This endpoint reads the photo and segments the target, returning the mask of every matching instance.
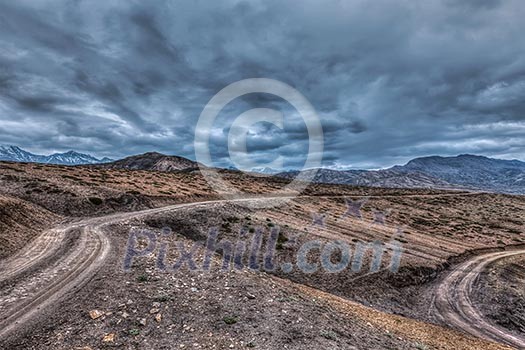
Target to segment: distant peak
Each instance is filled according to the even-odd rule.
[[[14,149],[21,150],[21,148],[17,146],[14,145],[0,144],[0,148],[7,149]]]
[[[54,154],[70,155],[82,155],[84,154],[73,150],[71,150],[61,153],[56,153]]]
[[[486,159],[489,157],[479,155],[467,154],[461,154],[456,157],[458,158],[475,158],[479,159],[481,158]]]
[[[103,162],[95,157],[88,154],[85,154],[70,150],[64,153],[54,153],[48,156],[30,153],[16,146],[10,145],[0,145],[0,160],[19,162],[29,162],[49,164],[74,165],[93,164]],[[105,159],[106,163],[109,159]]]
[[[69,150],[69,151],[62,153],[57,153],[55,154],[70,155],[76,155],[81,154],[77,152],[72,150]]]
[[[146,155],[161,156],[166,156],[166,155],[159,152],[154,151],[148,152],[147,152],[141,155]]]

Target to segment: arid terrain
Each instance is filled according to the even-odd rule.
[[[393,189],[313,184],[300,194],[282,189],[289,181],[270,177],[256,178],[232,171],[220,171],[231,185],[248,193],[244,199],[226,200],[209,185],[198,170],[149,171],[92,166],[69,167],[65,166],[0,162],[0,269],[0,347],[8,349],[240,349],[245,348],[268,349],[495,349],[518,348],[524,343],[523,282],[523,256],[525,249],[525,197],[477,192],[418,189]],[[307,260],[318,267],[312,273],[301,270],[295,260],[304,244],[316,240],[321,247],[334,242],[352,247],[354,262],[360,245],[364,246],[361,263],[333,273],[321,268],[323,264],[335,264],[343,257],[337,252],[323,262],[319,249],[311,249]],[[224,259],[243,244],[247,251],[259,231],[263,251],[252,260],[246,253],[222,270]],[[216,228],[218,242],[233,242],[231,252],[224,243],[211,257],[205,247],[211,229]],[[264,250],[272,241],[272,232],[276,232],[274,269],[264,269]],[[255,209],[245,205],[255,201],[271,202],[286,197],[295,197],[275,208]],[[136,256],[127,270],[124,261],[131,248],[140,251],[151,247],[150,255]],[[129,239],[137,232],[151,232],[156,242]],[[381,259],[374,252],[373,245],[381,246]],[[207,258],[211,269],[202,271]],[[391,270],[397,257],[399,266]]]
[[[433,0],[429,1],[357,0],[304,1],[300,0],[146,1],[0,0],[0,350],[311,350],[525,350],[525,39],[525,0]]]

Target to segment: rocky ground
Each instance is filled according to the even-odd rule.
[[[525,266],[525,259],[521,256],[498,261],[490,266],[482,275],[476,285],[478,291],[475,302],[487,317],[496,323],[518,334],[523,334],[525,330],[525,271],[523,267]]]
[[[164,235],[162,227],[179,223],[181,219],[193,217],[191,211],[181,211],[168,216],[155,216],[110,227],[108,231],[111,235],[116,251],[107,267],[98,273],[92,282],[70,299],[60,305],[60,310],[51,310],[35,323],[38,327],[29,327],[24,335],[2,344],[11,349],[175,349],[241,349],[246,348],[269,349],[301,349],[313,347],[324,349],[504,349],[504,347],[478,340],[444,328],[380,312],[318,290],[267,273],[249,270],[221,269],[222,255],[214,255],[211,271],[189,271],[189,264],[176,271],[162,272],[157,267],[159,253],[136,259],[130,271],[124,271],[123,265],[130,229],[148,229],[160,236]],[[226,222],[237,209],[231,206],[213,208],[206,212],[209,219],[204,222],[191,220],[179,230],[164,238],[172,253],[167,256],[166,263],[170,267],[178,260],[177,243],[182,243],[188,250],[205,227]],[[205,255],[203,250],[194,257],[200,267]]]
[[[223,204],[130,220],[106,229],[114,248],[110,261],[81,291],[46,313],[25,331],[4,343],[10,349],[72,349],[252,348],[269,349],[280,348],[299,349],[312,346],[323,349],[479,349],[502,348],[426,322],[439,322],[428,315],[428,300],[423,297],[425,288],[450,266],[483,249],[496,249],[525,242],[525,199],[521,196],[427,190],[375,189],[328,185],[311,185],[301,196],[279,208],[258,210]],[[0,210],[10,215],[2,216],[0,238],[7,242],[5,255],[12,253],[40,230],[59,221],[162,206],[172,203],[192,202],[220,198],[197,172],[166,173],[28,164],[0,163]],[[218,241],[245,242],[248,247],[257,229],[264,230],[263,247],[267,245],[270,232],[278,228],[274,271],[220,270],[225,250],[218,249],[211,272],[188,271],[187,266],[177,271],[161,272],[156,267],[162,242],[170,248],[165,263],[171,267],[179,258],[179,243],[189,249],[196,242],[204,242],[212,226],[218,229]],[[313,239],[322,243],[343,242],[354,248],[360,243],[380,242],[385,248],[380,272],[369,274],[372,252],[363,254],[363,267],[358,271],[303,273],[295,263],[299,247]],[[162,238],[151,255],[139,258],[128,273],[122,269],[130,232],[138,229],[150,229]],[[521,261],[517,261],[515,271],[487,277],[483,304],[498,302],[503,308],[512,299],[518,311],[519,296],[499,289],[497,293],[489,289],[496,285],[519,285]],[[277,190],[287,183],[283,180],[254,179],[226,171],[225,176],[236,186],[254,194]],[[393,274],[387,268],[395,251],[387,244],[394,240],[402,244],[403,252],[399,271]],[[508,326],[522,314],[493,309],[491,317]],[[348,215],[349,206],[344,197],[352,201],[365,200],[358,215]],[[309,261],[320,262],[319,252],[312,252]],[[292,263],[293,270],[285,271],[283,263]],[[341,257],[335,253],[331,261],[336,262]],[[11,232],[23,232],[24,236],[10,235]],[[246,255],[242,262],[245,266],[250,262]],[[202,250],[197,260],[202,263]]]

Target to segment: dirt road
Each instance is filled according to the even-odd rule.
[[[144,216],[187,208],[196,208],[222,204],[230,202],[283,200],[283,197],[265,197],[230,200],[219,200],[173,205],[165,207],[72,221],[45,232],[12,257],[0,263],[0,336],[0,340],[5,339],[22,327],[48,307],[59,302],[84,286],[103,266],[112,250],[111,241],[104,232],[105,226]],[[525,254],[525,251],[508,251],[477,257],[455,269],[435,290],[435,311],[447,323],[474,335],[488,339],[494,340],[525,349],[525,340],[512,335],[484,320],[470,301],[469,297],[474,282],[481,271],[492,261],[516,254]]]
[[[486,320],[473,303],[471,296],[475,291],[475,284],[480,274],[493,262],[516,255],[525,254],[525,250],[510,250],[510,251],[491,253],[475,257],[457,267],[444,278],[433,290],[433,295],[434,301],[432,309],[436,316],[446,324],[478,337],[498,342],[512,346],[519,349],[525,349],[525,337],[518,337],[507,330]]]
[[[67,294],[79,289],[88,282],[103,265],[111,251],[111,242],[104,232],[104,227],[113,224],[134,218],[191,207],[196,208],[230,202],[283,200],[284,196],[274,198],[252,198],[229,200],[220,200],[181,204],[135,212],[122,213],[101,217],[90,218],[68,223],[44,232],[36,239],[15,255],[0,264],[0,340],[4,339],[28,322],[50,305],[58,302]]]

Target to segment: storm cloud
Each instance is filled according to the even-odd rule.
[[[401,163],[418,156],[470,153],[510,159],[525,159],[525,27],[525,8],[521,0],[363,1],[164,1],[39,1],[3,1],[0,5],[0,143],[13,144],[37,153],[48,153],[73,149],[98,156],[121,157],[153,150],[194,159],[194,130],[202,109],[219,90],[238,80],[258,77],[275,79],[293,86],[311,102],[322,121],[325,139],[323,165],[334,168],[379,168]],[[236,116],[251,108],[280,108],[286,116],[284,130],[263,122],[249,131],[248,148],[254,159],[264,162],[283,155],[287,167],[301,167],[308,147],[308,136],[304,124],[288,103],[277,97],[255,95],[234,100],[218,118],[211,140],[214,163],[220,166],[230,166],[227,143],[229,126]]]

